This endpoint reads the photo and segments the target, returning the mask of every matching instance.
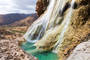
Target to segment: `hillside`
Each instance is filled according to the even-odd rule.
[[[17,21],[8,25],[12,26],[27,26],[28,24],[28,26],[32,24],[36,19],[36,18],[32,16],[28,16],[30,17],[27,17],[24,19]]]
[[[11,25],[12,26],[13,25],[14,26],[15,25],[15,26],[19,24],[19,25],[22,25],[23,23],[27,21],[27,18],[28,18],[28,22],[30,20],[31,23],[31,19],[32,21],[36,20],[37,16],[36,14],[19,14],[19,13],[12,13],[12,14],[0,15],[0,25]],[[15,24],[16,22],[18,22],[17,24]],[[23,20],[23,22],[21,22]],[[25,25],[27,25],[26,23]],[[14,23],[14,24],[13,23]]]

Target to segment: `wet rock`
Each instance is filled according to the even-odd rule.
[[[65,11],[71,7],[69,6],[71,6],[69,2],[67,2],[63,8],[62,11],[59,12],[60,16],[63,16]]]
[[[74,9],[78,8],[77,7],[77,3],[75,1],[73,8]]]

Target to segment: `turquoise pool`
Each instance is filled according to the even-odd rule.
[[[54,53],[49,51],[47,52],[40,52],[34,49],[37,47],[33,46],[33,43],[26,42],[22,44],[22,47],[24,50],[25,51],[30,54],[31,54],[36,57],[40,60],[58,60],[58,58],[57,54]]]

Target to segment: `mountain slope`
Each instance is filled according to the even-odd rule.
[[[18,24],[15,24],[15,22],[18,22],[18,21],[25,20],[28,17],[30,18],[28,20],[33,20],[37,18],[37,15],[36,14],[18,14],[18,13],[13,13],[13,14],[0,15],[0,25],[12,25],[13,24],[13,25],[18,25]],[[33,19],[32,18],[33,18]],[[13,23],[14,23],[14,24]]]
[[[8,25],[13,26],[27,26],[28,24],[28,26],[32,24],[36,19],[37,18],[33,17],[30,16],[26,18],[15,22],[11,24]]]

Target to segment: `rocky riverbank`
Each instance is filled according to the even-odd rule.
[[[23,31],[26,31],[24,30],[25,28],[23,27],[23,28],[20,27],[20,28],[19,27],[0,27],[0,60],[37,60],[37,58],[33,57],[32,55],[26,53],[20,48],[20,45],[24,41],[24,38],[21,37],[23,36],[23,32],[18,32],[21,31],[23,29]],[[18,29],[17,28],[18,28]],[[23,28],[24,28],[24,29]],[[21,30],[20,30],[21,29]]]

